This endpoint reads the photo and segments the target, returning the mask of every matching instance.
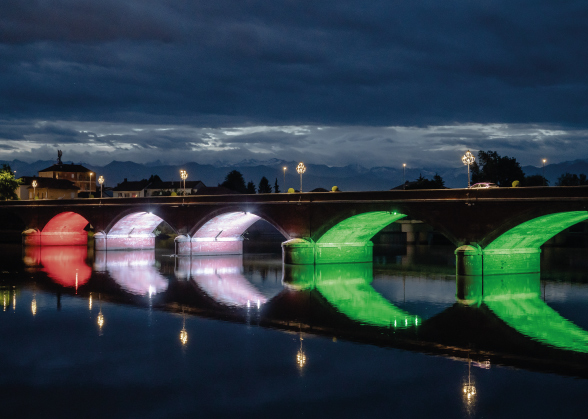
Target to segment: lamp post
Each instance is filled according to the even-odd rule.
[[[101,175],[98,180],[99,183],[101,187],[101,199],[103,196],[103,189],[104,177]]]
[[[301,162],[297,165],[296,171],[300,174],[300,192],[302,192],[302,174],[305,173],[306,169],[305,165]]]
[[[542,171],[543,175],[542,173],[543,179],[543,186],[547,186],[545,184],[545,167],[546,159],[542,159]]]
[[[403,191],[405,188],[405,183],[406,185],[405,176],[405,171],[406,165],[407,164],[403,163]]]
[[[37,180],[33,180],[31,186],[33,186],[34,190],[33,199],[35,199],[36,195]]]
[[[184,197],[186,194],[186,180],[188,176],[187,172],[185,170],[181,170],[180,172],[180,176],[181,178],[184,182]]]
[[[285,181],[285,174],[287,167],[283,167],[283,177],[284,181],[283,186],[285,191],[287,191]]]
[[[92,189],[92,177],[93,173],[91,171],[90,174],[90,178],[89,191],[91,195]]]
[[[468,168],[468,187],[470,187],[470,165],[474,163],[475,162],[475,158],[469,150],[462,157],[462,161]]]

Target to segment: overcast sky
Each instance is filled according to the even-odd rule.
[[[588,157],[588,2],[559,0],[425,0],[421,1],[279,0],[21,0],[2,3],[0,17],[0,160],[56,159],[58,148],[64,151],[64,159],[103,165],[113,160],[173,163],[281,159],[333,165],[360,164],[366,166],[458,167],[464,150],[494,150],[517,159],[523,164],[541,165],[542,157],[551,163]]]

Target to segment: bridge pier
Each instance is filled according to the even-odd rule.
[[[536,248],[506,249],[498,249],[486,250],[475,244],[465,245],[460,247],[455,251],[456,259],[456,275],[469,276],[515,274],[530,274],[540,272],[540,249]]]
[[[82,245],[87,245],[88,239],[86,231],[77,232],[77,231],[56,231],[45,232],[34,229],[30,229],[22,232],[22,242],[24,246],[59,246]]]
[[[283,262],[287,264],[304,265],[346,263],[351,263],[372,262],[373,258],[373,242],[361,243],[314,243],[303,239],[297,238],[282,243]]]

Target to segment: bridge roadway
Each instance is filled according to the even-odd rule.
[[[540,245],[557,233],[588,218],[588,187],[535,187],[531,188],[504,188],[481,190],[459,189],[403,191],[309,193],[136,198],[18,201],[0,202],[0,216],[3,230],[22,227],[25,246],[84,245],[88,239],[85,229],[89,223],[95,231],[96,250],[152,248],[155,242],[154,231],[163,220],[178,233],[176,248],[179,255],[242,254],[243,233],[257,220],[264,219],[274,226],[286,239],[282,246],[285,263],[293,264],[315,264],[349,262],[366,262],[372,260],[372,237],[387,225],[401,219],[420,220],[446,236],[456,247],[458,275],[484,275],[539,272]]]

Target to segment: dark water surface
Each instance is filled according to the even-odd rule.
[[[166,250],[94,253],[80,247],[29,249],[6,245],[1,250],[0,298],[4,307],[0,312],[0,411],[3,417],[59,418],[310,417],[432,417],[459,418],[584,417],[588,412],[588,282],[586,249],[544,249],[539,293],[506,293],[470,306],[457,301],[453,247],[423,246],[378,249],[373,264],[353,264],[328,267],[282,267],[280,255],[262,254],[209,258],[173,258]]]

